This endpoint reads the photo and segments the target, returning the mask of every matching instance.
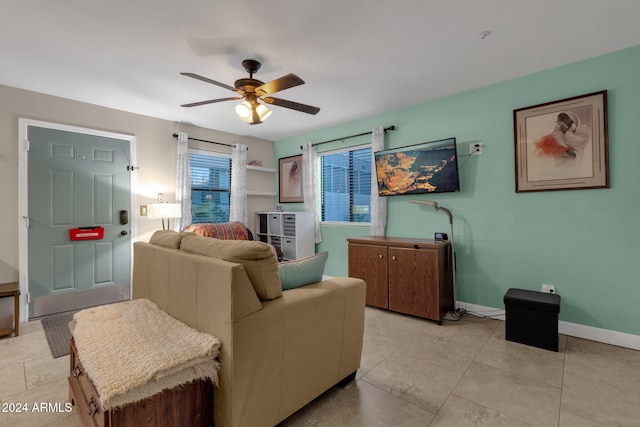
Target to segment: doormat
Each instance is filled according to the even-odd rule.
[[[41,321],[49,347],[54,358],[61,357],[70,354],[70,349],[71,331],[69,330],[68,323],[73,319],[73,315],[78,311],[73,311],[45,317],[42,318]]]

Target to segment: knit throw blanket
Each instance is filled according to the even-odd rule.
[[[73,336],[81,363],[97,389],[104,410],[122,406],[148,398],[165,389],[170,389],[179,385],[201,379],[209,379],[216,385],[219,365],[216,359],[219,352],[220,342],[216,337],[197,331],[169,315],[148,299],[138,299],[82,310],[74,315]]]

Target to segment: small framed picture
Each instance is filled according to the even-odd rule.
[[[609,188],[607,110],[607,90],[514,110],[515,167],[516,177],[516,192],[546,191],[597,188]]]
[[[302,155],[297,155],[279,159],[279,203],[303,202],[302,171]]]
[[[281,204],[277,204],[275,207],[275,211],[278,212],[283,212],[283,205]]]

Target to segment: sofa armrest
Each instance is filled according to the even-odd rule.
[[[290,415],[350,374],[356,371],[360,365],[363,339],[366,286],[363,280],[353,278],[336,278],[298,288],[284,291],[282,297],[271,301],[263,301],[263,309],[235,323],[234,332],[233,401],[246,402],[251,406],[234,408],[232,425],[273,425]]]

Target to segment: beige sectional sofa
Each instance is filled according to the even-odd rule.
[[[279,280],[277,260],[270,246],[256,241],[225,241],[183,233],[157,231],[149,242],[135,242],[134,250],[133,298],[149,298],[170,314],[193,328],[213,335],[221,340],[219,387],[214,390],[214,418],[216,427],[249,427],[274,426],[336,384],[354,375],[360,364],[364,324],[365,282],[354,278],[335,278],[283,291]]]

